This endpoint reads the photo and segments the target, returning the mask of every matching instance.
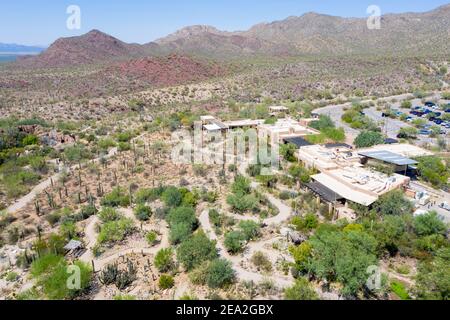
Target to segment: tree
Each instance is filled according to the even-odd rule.
[[[177,224],[182,223],[187,224],[191,229],[192,230],[196,227],[198,222],[195,213],[194,209],[191,207],[177,207],[179,208],[174,208],[170,210],[168,215],[167,216],[167,220],[169,224],[171,227]]]
[[[413,224],[416,234],[420,236],[427,236],[439,234],[445,234],[447,228],[444,222],[439,219],[437,212],[433,211],[426,214],[422,215],[416,217]]]
[[[416,139],[419,132],[416,128],[412,127],[402,127],[399,131],[397,137],[401,139]]]
[[[365,131],[361,133],[360,133],[356,139],[355,139],[354,143],[357,148],[364,148],[371,147],[376,145],[383,144],[385,140],[382,134],[378,132],[370,131]]]
[[[330,128],[335,128],[335,124],[331,118],[327,115],[320,115],[319,119],[310,123],[310,127],[315,129],[319,131]]]
[[[249,220],[245,221],[241,221],[239,224],[239,227],[244,235],[245,239],[248,240],[254,240],[259,237],[259,235],[261,227],[257,222]]]
[[[298,164],[294,164],[296,165],[292,165],[289,169],[288,172],[295,180],[300,182],[304,184],[309,183],[311,179],[310,177],[311,175],[308,169],[307,169],[303,166]]]
[[[232,253],[235,254],[243,250],[244,245],[246,242],[245,236],[243,232],[239,231],[230,231],[232,232],[228,232],[225,236],[224,244],[227,250]]]
[[[284,144],[280,145],[280,149],[279,147],[280,154],[285,160],[289,162],[293,162],[297,160],[296,159],[295,154],[297,150],[297,146],[291,143],[287,143],[289,144]]]
[[[450,172],[446,166],[440,158],[436,156],[428,156],[426,157],[421,157],[417,159],[419,163],[417,167],[421,178],[430,183],[435,187],[440,187],[446,184],[450,176]]]
[[[247,195],[245,194],[250,194],[251,190],[251,184],[250,180],[243,176],[239,175],[235,178],[235,180],[233,184],[232,183],[231,189],[232,193],[236,194]]]
[[[179,262],[189,271],[202,264],[203,262],[212,260],[217,257],[217,250],[215,246],[215,242],[209,240],[207,236],[202,232],[198,232],[190,238],[185,241],[181,243],[177,250],[177,257]]]
[[[180,223],[172,224],[170,232],[169,239],[171,243],[172,244],[176,245],[188,239],[191,235],[193,230],[191,225],[185,222],[178,222]]]
[[[323,226],[316,231],[309,241],[312,247],[312,254],[308,264],[308,270],[320,278],[326,279],[329,281],[337,281],[343,284],[342,293],[349,296],[355,296],[360,290],[364,288],[368,277],[367,268],[378,263],[376,255],[377,242],[373,237],[365,232],[356,231],[344,232]]]
[[[318,296],[308,280],[305,278],[301,277],[301,278],[296,279],[295,283],[292,287],[285,289],[284,295],[286,300],[318,300]]]
[[[170,185],[162,194],[162,199],[167,206],[172,207],[176,207],[181,205],[183,199],[183,195],[178,188],[171,186]]]
[[[230,262],[224,259],[216,259],[209,263],[208,267],[206,271],[206,282],[210,288],[214,289],[217,288],[222,288],[227,285],[231,284],[235,278],[235,273],[232,267]]]
[[[152,214],[152,209],[144,204],[138,204],[136,208],[134,209],[134,213],[137,219],[141,221],[148,221],[150,218]]]
[[[102,199],[101,203],[103,206],[110,207],[126,207],[130,205],[130,198],[128,194],[124,189],[120,187],[116,187],[107,195]]]
[[[433,260],[422,262],[419,266],[416,278],[416,285],[415,289],[418,299],[429,300],[450,300],[450,248],[447,247],[439,250]]]
[[[383,195],[379,199],[374,205],[374,210],[378,213],[382,215],[402,215],[407,213],[411,213],[413,209],[413,205],[412,202],[405,198],[403,192],[400,190],[395,190]]]
[[[259,201],[256,197],[250,194],[248,195],[234,194],[232,194],[227,197],[227,202],[236,212],[243,213],[249,211],[255,210],[258,207]]]
[[[295,262],[295,267],[297,271],[302,273],[307,272],[308,268],[308,262],[312,255],[312,248],[311,244],[307,241],[306,241],[297,246],[290,246],[289,251],[293,257]]]
[[[167,249],[162,249],[157,252],[154,259],[154,263],[159,272],[165,273],[170,271],[174,269],[175,264],[173,258],[173,252],[171,248],[165,248]]]

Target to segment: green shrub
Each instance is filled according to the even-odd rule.
[[[152,214],[152,212],[151,208],[143,204],[138,204],[136,208],[134,209],[134,213],[137,219],[141,221],[148,221],[150,218]]]
[[[254,265],[259,268],[267,272],[273,271],[272,270],[272,264],[270,260],[261,252],[257,252],[252,256],[251,260]]]
[[[391,281],[391,286],[390,284],[391,291],[395,293],[400,299],[405,300],[410,300],[410,297],[403,283],[393,280],[395,281]]]
[[[177,257],[179,262],[189,271],[195,268],[200,265],[204,262],[217,258],[217,250],[215,246],[215,242],[209,240],[207,236],[202,232],[198,232],[187,240],[181,243],[177,250]]]
[[[181,205],[183,199],[183,195],[178,188],[171,186],[166,189],[162,194],[162,199],[165,204],[170,207],[177,207]]]
[[[112,221],[105,223],[102,227],[97,240],[99,244],[109,243],[114,242],[118,242],[124,240],[127,235],[131,234],[134,228],[133,221],[127,218],[123,218],[116,221]]]
[[[234,254],[238,253],[242,251],[246,242],[245,238],[246,238],[244,233],[240,231],[231,231],[225,235],[224,245],[229,252]]]
[[[101,203],[103,206],[112,207],[126,207],[130,205],[130,199],[128,194],[123,188],[117,187],[114,189],[107,195],[102,199]]]
[[[168,249],[163,249],[159,250],[155,256],[154,261],[154,263],[159,272],[165,273],[170,271],[174,269],[175,264],[173,258],[173,252],[171,248],[166,248]]]
[[[158,235],[157,234],[155,231],[151,231],[146,234],[146,239],[149,245],[151,246],[155,245],[155,244],[157,240]]]
[[[222,288],[230,284],[234,281],[235,277],[235,273],[231,266],[230,262],[224,259],[216,259],[209,263],[208,267],[206,271],[206,282],[210,288],[214,289],[217,288]]]
[[[100,212],[98,216],[103,223],[120,220],[122,217],[122,216],[116,209],[109,207],[104,207]]]
[[[260,225],[253,221],[250,220],[246,221],[242,221],[239,223],[239,227],[241,230],[244,236],[245,240],[250,241],[248,240],[253,240],[259,237],[260,233]]]
[[[175,282],[174,281],[173,277],[169,275],[162,275],[159,280],[159,287],[164,290],[169,289],[173,287]]]
[[[317,294],[307,279],[303,278],[298,278],[295,282],[295,283],[292,287],[285,289],[284,295],[286,300],[318,300],[318,296]]]

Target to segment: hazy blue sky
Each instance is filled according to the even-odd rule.
[[[72,36],[84,33],[94,28],[101,30],[128,42],[146,43],[173,32],[187,25],[200,24],[209,24],[228,31],[243,30],[257,23],[278,20],[294,15],[298,16],[310,11],[348,17],[367,17],[366,10],[369,5],[376,4],[381,8],[382,13],[415,12],[427,11],[449,2],[449,0],[311,0],[161,0],[56,0],[2,0],[0,6],[0,42],[9,43],[48,45],[61,36]],[[70,31],[66,27],[66,8],[71,4],[80,6],[82,14],[81,30]]]

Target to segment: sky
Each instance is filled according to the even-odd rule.
[[[367,17],[367,8],[371,5],[378,5],[383,13],[422,12],[431,10],[439,6],[449,3],[450,0],[300,0],[112,0],[2,0],[0,6],[0,43],[14,43],[30,45],[49,45],[59,37],[74,36],[82,34],[94,29],[98,29],[127,42],[146,43],[167,35],[186,26],[201,24],[214,26],[222,30],[230,31],[245,30],[258,23],[285,19],[290,16],[299,16],[307,12],[314,12],[346,17]],[[70,15],[65,12],[70,5],[78,5],[81,11],[81,28],[77,30],[68,30],[66,22]]]

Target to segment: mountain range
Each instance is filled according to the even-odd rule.
[[[0,43],[0,53],[5,54],[24,54],[39,53],[45,50],[45,48],[43,47],[33,46],[29,46],[17,44],[12,44]]]
[[[38,56],[20,59],[18,65],[33,67],[59,67],[107,62],[111,60],[126,60],[151,56],[159,56],[175,53],[202,56],[218,59],[231,59],[240,57],[267,56],[286,56],[311,55],[315,56],[358,55],[409,55],[446,54],[450,53],[450,4],[422,13],[387,14],[381,17],[381,30],[370,30],[367,26],[367,18],[345,18],[313,13],[308,13],[298,17],[290,17],[285,20],[258,24],[245,31],[233,32],[222,31],[210,26],[192,26],[184,28],[168,36],[146,44],[129,44],[97,30],[93,30],[82,36],[58,39],[46,50]]]

